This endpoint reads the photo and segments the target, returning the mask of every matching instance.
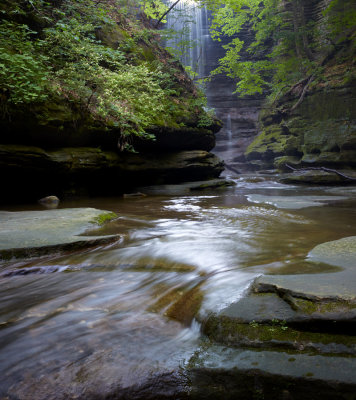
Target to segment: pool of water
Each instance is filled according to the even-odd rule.
[[[201,341],[200,323],[209,312],[220,310],[243,296],[256,276],[263,274],[288,274],[334,272],[336,267],[309,262],[306,258],[310,250],[320,243],[356,234],[356,193],[354,187],[297,187],[279,184],[269,177],[255,180],[250,177],[235,179],[236,187],[178,195],[169,193],[136,198],[91,198],[61,202],[60,207],[92,207],[116,212],[119,216],[99,231],[103,234],[121,234],[121,239],[110,245],[69,254],[3,263],[0,267],[1,297],[0,342],[0,399],[38,399],[99,398],[137,388],[137,397],[143,386],[153,397],[162,390],[162,381],[175,388],[186,383],[180,373]],[[9,211],[40,209],[36,204],[2,208]],[[318,203],[298,208],[302,196],[307,196]],[[287,205],[274,204],[273,200],[282,196],[290,199]]]

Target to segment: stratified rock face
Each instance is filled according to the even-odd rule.
[[[262,113],[260,118],[261,132],[248,148],[245,155],[249,165],[255,169],[277,168],[284,171],[288,170],[287,164],[296,167],[327,167],[337,169],[356,169],[356,82],[353,74],[354,44],[349,40],[344,40],[336,49],[332,57],[327,58],[325,54],[317,54],[313,56],[321,60],[328,59],[324,67],[323,80],[316,81],[310,85],[303,100],[294,110],[290,111],[297,103],[301,97],[303,85],[296,86],[294,90],[282,99],[277,108],[268,108]],[[329,3],[317,0],[312,2],[302,1],[306,21],[314,21],[322,28],[325,17],[323,11]]]
[[[211,81],[207,83],[206,92],[208,101],[208,105],[214,109],[218,118],[224,123],[223,127],[218,133],[216,137],[216,146],[214,149],[214,153],[223,159],[227,166],[240,169],[245,169],[245,158],[244,153],[249,145],[259,132],[258,120],[264,97],[260,95],[248,96],[241,98],[234,92],[236,89],[236,82],[232,79],[221,74],[212,77]],[[223,46],[229,43],[231,39],[222,37],[220,41],[213,41],[210,37],[206,39],[206,52],[204,70],[205,76],[208,76],[210,72],[219,66],[219,59],[225,56],[225,51]],[[251,30],[246,27],[238,34],[239,39],[247,43],[251,43],[253,39],[253,35]],[[251,59],[251,55],[245,52],[241,54],[241,61]],[[202,25],[207,33],[210,27]]]
[[[355,105],[356,91],[356,86],[354,82],[352,85],[315,90],[308,95],[298,109],[284,117],[267,114],[263,116],[262,121],[263,131],[250,146],[247,151],[246,156],[251,164],[267,168],[274,167],[286,170],[285,163],[294,166],[324,166],[334,168],[356,168],[356,109]],[[287,103],[290,108],[297,98]]]
[[[3,199],[7,199],[23,201],[30,198],[37,199],[50,191],[57,194],[68,193],[98,194],[123,193],[129,189],[140,184],[157,184],[171,182],[194,181],[218,177],[224,168],[222,162],[214,155],[203,150],[180,151],[159,154],[151,153],[140,154],[130,153],[120,153],[112,151],[103,151],[97,148],[77,147],[46,151],[37,147],[13,145],[0,145],[0,168],[2,172],[4,189]]]
[[[46,149],[56,149],[62,147],[99,147],[104,149],[117,150],[120,133],[119,129],[112,126],[106,126],[101,122],[89,118],[83,121],[76,113],[75,109],[68,103],[58,100],[58,104],[50,103],[31,106],[31,113],[24,110],[18,110],[13,120],[0,119],[0,144],[16,144],[42,147]],[[185,125],[180,126],[176,125],[177,121],[170,120],[167,115],[167,126],[157,126],[149,128],[147,132],[155,136],[155,140],[150,140],[133,136],[132,141],[135,149],[139,151],[149,151],[153,152],[187,150],[194,150],[198,149],[209,151],[215,146],[215,134],[222,128],[219,120],[213,120],[210,126],[198,127],[199,121],[196,115],[186,115]]]

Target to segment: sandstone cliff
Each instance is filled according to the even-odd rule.
[[[0,170],[5,188],[1,201],[35,199],[50,193],[59,195],[77,193],[99,194],[104,193],[123,193],[138,184],[147,184],[207,179],[219,176],[224,164],[216,157],[207,152],[215,146],[215,134],[220,128],[220,122],[204,110],[204,100],[180,65],[159,44],[159,36],[138,9],[122,1],[103,1],[99,4],[90,0],[80,2],[58,1],[50,7],[44,2],[31,3],[6,0],[1,6],[2,16],[0,33],[4,38],[3,54],[9,77],[0,74],[0,139],[1,155]]]
[[[313,50],[312,59],[316,66],[317,71],[308,86],[308,79],[297,84],[274,104],[265,102],[264,108],[260,115],[260,133],[248,148],[245,154],[249,166],[253,169],[262,169],[277,168],[283,171],[289,171],[288,164],[294,168],[323,167],[338,169],[356,169],[356,101],[355,50],[355,34],[354,30],[350,32],[345,29],[344,37],[339,33],[339,40],[328,46],[328,51],[320,51],[310,39],[309,47]],[[325,9],[331,3],[319,0],[309,1],[285,2],[284,9],[292,8],[293,3],[300,5],[299,12],[304,14],[298,16],[307,24],[314,23],[314,29],[319,32],[318,41],[324,41],[329,40],[329,33],[326,27],[326,19],[331,17],[325,14]],[[354,5],[344,0],[345,11],[352,17]]]

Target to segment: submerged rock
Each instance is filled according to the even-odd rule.
[[[145,197],[146,195],[146,194],[139,192],[135,192],[133,193],[124,193],[123,196],[125,198],[138,198]]]
[[[211,189],[221,189],[237,185],[234,181],[223,179],[210,179],[210,180],[191,182],[185,182],[178,184],[159,185],[143,187],[139,189],[143,191],[143,192],[149,194],[172,195],[187,194],[193,191],[199,191]]]
[[[329,203],[336,201],[346,200],[348,198],[344,196],[324,196],[326,195],[318,196],[274,196],[255,194],[251,194],[247,196],[247,197],[250,202],[256,203],[260,203],[269,204],[274,206],[278,208],[287,209],[300,209],[308,207],[323,206]]]

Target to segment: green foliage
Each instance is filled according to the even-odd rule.
[[[0,69],[0,90],[10,103],[16,104],[27,103],[35,101],[44,101],[47,97],[47,82],[50,72],[49,66],[47,64],[49,58],[44,55],[38,53],[41,46],[41,42],[34,43],[30,39],[30,35],[35,34],[26,25],[22,25],[5,21],[0,22],[0,50],[1,54]]]
[[[64,99],[81,111],[84,120],[88,115],[110,127],[117,128],[121,135],[120,148],[130,148],[131,137],[135,135],[149,139],[154,139],[152,135],[146,133],[147,128],[154,125],[159,121],[173,120],[187,112],[189,105],[176,99],[180,92],[179,84],[171,78],[177,75],[177,69],[171,70],[167,62],[163,63],[155,52],[157,33],[145,28],[137,19],[137,11],[140,4],[147,16],[158,19],[167,8],[160,1],[122,0],[103,1],[91,0],[63,0],[52,3],[41,0],[24,0],[20,2],[6,0],[0,11],[4,17],[0,25],[0,100],[2,104],[16,106],[26,102],[31,104]],[[203,113],[201,105],[197,104],[189,108],[198,108],[197,113]],[[203,125],[209,122],[200,121]]]
[[[142,8],[143,12],[145,13],[148,18],[156,19],[160,19],[168,9],[167,5],[163,2],[160,0],[139,0],[139,4]],[[165,18],[164,20],[163,18],[162,22],[166,22]]]
[[[285,92],[292,85],[301,79],[311,75],[315,76],[314,83],[321,76],[322,70],[320,66],[324,56],[330,51],[330,47],[350,36],[356,24],[356,8],[354,2],[347,0],[332,0],[324,13],[325,21],[322,25],[317,21],[305,21],[303,2],[294,0],[289,3],[289,8],[283,0],[202,0],[212,12],[212,37],[220,41],[222,36],[231,38],[230,43],[224,46],[226,53],[220,61],[219,67],[213,71],[212,75],[223,73],[237,80],[236,93],[247,95],[268,91],[272,100]],[[254,38],[253,42],[248,45],[238,38],[239,33],[246,28],[253,32]],[[243,62],[240,56],[244,53]]]
[[[351,32],[355,33],[356,19],[356,7],[354,2],[347,0],[331,0],[329,5],[324,12],[324,14],[328,19],[328,23],[331,33],[332,39],[336,41],[341,41],[345,39]]]
[[[165,99],[166,93],[161,87],[157,77],[161,76],[158,70],[153,72],[145,65],[138,66],[131,66],[121,69],[120,73],[110,71],[106,70],[100,78],[102,81],[100,86],[104,89],[98,95],[98,111],[101,116],[105,118],[110,117],[114,124],[120,127],[124,135],[138,134],[147,138],[153,137],[145,133],[145,129],[152,125],[157,117],[165,112]]]

